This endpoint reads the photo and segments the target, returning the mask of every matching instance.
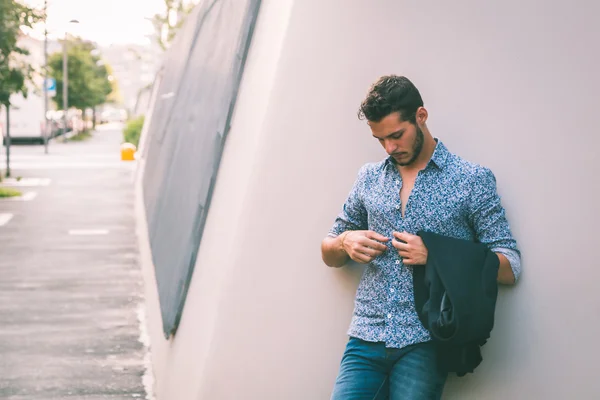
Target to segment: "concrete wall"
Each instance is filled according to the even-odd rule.
[[[320,260],[319,245],[340,208],[361,164],[385,157],[363,122],[356,120],[356,110],[370,83],[381,74],[395,73],[409,76],[421,91],[430,114],[430,129],[454,152],[493,169],[514,232],[523,251],[524,273],[517,287],[501,290],[495,331],[484,349],[484,363],[469,377],[448,381],[445,399],[600,399],[600,385],[595,377],[598,353],[594,342],[600,334],[598,283],[600,276],[595,255],[600,223],[595,202],[600,194],[596,149],[600,142],[595,114],[600,102],[598,1],[507,0],[491,4],[473,0],[412,2],[374,1],[263,0],[262,6],[195,269],[179,330],[172,341],[164,341],[140,197],[138,215],[158,400],[245,399],[325,400],[329,396],[346,339],[359,268],[327,269]]]

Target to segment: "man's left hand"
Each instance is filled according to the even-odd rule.
[[[428,251],[423,242],[420,236],[410,234],[406,232],[393,232],[394,240],[392,240],[392,244],[402,258],[405,265],[425,265],[427,261]]]

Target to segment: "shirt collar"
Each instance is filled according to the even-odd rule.
[[[435,138],[436,142],[437,142],[436,147],[430,161],[428,165],[432,163],[436,165],[438,168],[443,169],[447,162],[448,156],[449,156],[449,152],[445,145],[437,138]]]
[[[440,169],[443,169],[447,162],[448,157],[450,153],[444,144],[437,138],[435,138],[436,144],[436,148],[435,146],[434,152],[428,164],[428,166],[432,164],[436,166]],[[388,156],[385,162],[389,165],[395,166],[396,163],[392,156]]]

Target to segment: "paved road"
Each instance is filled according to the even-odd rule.
[[[146,398],[143,384],[145,348],[140,341],[139,317],[142,301],[142,278],[137,263],[137,251],[133,215],[132,164],[119,161],[120,131],[118,125],[99,130],[88,142],[50,143],[50,155],[44,155],[43,146],[13,146],[13,176],[28,178],[44,178],[43,186],[21,187],[29,201],[0,201],[0,398],[18,400],[80,399],[85,400]],[[4,170],[4,149],[0,169]]]

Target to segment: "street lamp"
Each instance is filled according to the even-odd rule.
[[[68,99],[68,57],[67,53],[68,41],[67,43],[68,35],[68,29],[65,33],[65,37],[63,43],[63,111],[63,122],[64,126],[63,131],[63,135],[66,135],[67,129],[67,121]],[[80,22],[74,19],[68,22],[75,25]]]
[[[45,154],[48,154],[48,144],[49,136],[52,132],[50,124],[49,126],[48,113],[48,47],[48,31],[47,22],[48,4],[47,0],[44,0],[44,91],[43,89],[44,97],[44,142]]]

